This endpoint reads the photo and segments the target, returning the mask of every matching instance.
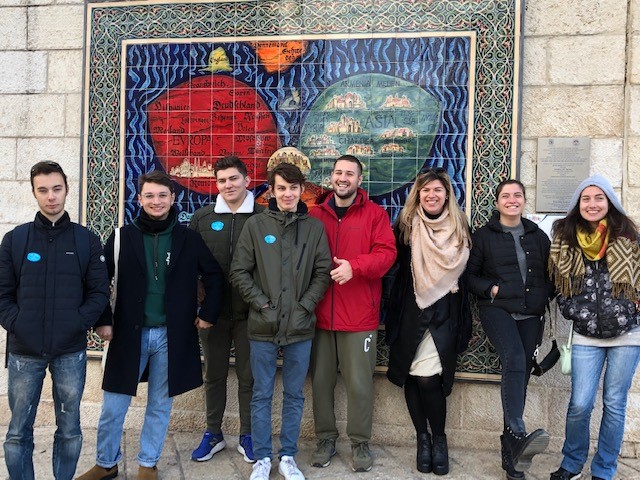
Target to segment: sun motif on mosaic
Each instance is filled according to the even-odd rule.
[[[337,0],[181,2],[91,2],[87,4],[87,31],[84,133],[84,221],[105,240],[116,224],[129,222],[139,213],[135,198],[136,179],[147,170],[164,169],[176,183],[177,203],[182,223],[217,193],[211,167],[219,157],[235,153],[248,163],[254,193],[262,195],[268,166],[286,160],[304,167],[308,180],[308,203],[325,188],[333,160],[339,154],[352,153],[365,163],[365,186],[373,199],[387,210],[391,221],[396,217],[417,172],[425,166],[443,166],[451,175],[460,205],[469,213],[474,228],[486,222],[493,208],[492,187],[511,173],[516,159],[516,141],[521,1],[481,0],[475,1]],[[496,358],[481,333],[476,331],[470,350],[459,361],[459,371],[474,374],[497,373]],[[386,364],[383,348],[379,348],[379,365]],[[91,348],[101,348],[94,337]]]

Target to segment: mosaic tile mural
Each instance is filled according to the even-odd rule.
[[[164,169],[175,181],[180,220],[187,223],[194,210],[209,203],[217,192],[211,166],[219,157],[234,153],[247,162],[255,194],[263,197],[267,169],[283,160],[297,163],[308,177],[306,202],[310,203],[325,188],[333,160],[340,154],[353,153],[366,165],[364,187],[394,220],[418,171],[425,166],[445,167],[453,179],[459,204],[467,211],[474,226],[482,225],[491,214],[493,185],[513,172],[516,153],[521,2],[496,0],[420,1],[376,0],[328,1],[282,1],[180,2],[89,2],[87,8],[85,76],[83,221],[105,240],[115,225],[129,222],[140,212],[134,195],[138,175],[154,169]],[[498,372],[497,358],[480,332],[476,330],[471,347],[458,366],[462,376],[477,378]],[[386,365],[387,351],[380,341],[378,365]],[[100,343],[94,338],[90,348],[100,349]]]

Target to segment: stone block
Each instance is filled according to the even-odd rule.
[[[627,407],[627,412],[625,424],[625,431],[624,440],[635,442],[640,442],[640,393],[636,392],[631,392],[628,394]]]
[[[24,125],[28,106],[24,99],[25,97],[18,95],[0,95],[0,138],[5,137],[21,137],[24,133]]]
[[[24,50],[27,45],[27,9],[14,7],[12,8],[7,6],[11,0],[7,0],[3,2],[3,6],[0,10],[0,50]]]
[[[81,94],[67,94],[65,97],[65,114],[64,127],[65,135],[68,136],[79,137],[81,133],[82,105],[82,98]]]
[[[82,5],[62,5],[60,6],[37,6],[29,8],[28,39],[28,49],[33,50],[48,50],[81,49],[83,45],[84,14]]]
[[[627,0],[604,0],[596,2],[589,0],[577,0],[570,2],[563,2],[556,0],[537,0],[533,2],[527,2],[525,13],[524,28],[525,35],[586,35],[603,33],[608,34],[624,34],[626,30],[627,12]]]
[[[630,187],[625,189],[623,197],[623,206],[636,206],[640,205],[640,187]],[[633,219],[636,224],[640,224],[640,211],[636,208],[632,208],[628,212]]]
[[[634,85],[629,88],[630,96],[628,113],[629,135],[640,136],[640,85]]]
[[[17,143],[16,139],[10,138],[0,138],[0,162],[1,166],[0,171],[0,180],[16,180],[16,161]]]
[[[21,97],[27,106],[24,122],[24,127],[21,136],[26,137],[48,137],[52,136],[59,137],[64,136],[64,95],[42,94],[40,95],[32,95]]]
[[[537,176],[537,140],[525,139],[521,139],[520,144],[519,169],[520,167],[519,179],[529,191],[530,187],[535,188]]]
[[[525,37],[523,45],[523,85],[544,85],[548,83],[548,46],[549,38],[545,37]]]
[[[626,143],[627,147],[626,155],[627,161],[627,183],[631,186],[640,186],[640,136],[629,136]]]
[[[47,81],[48,92],[53,93],[81,93],[82,89],[83,69],[83,61],[82,50],[60,50],[49,52],[48,58],[48,76]]]
[[[523,88],[522,117],[522,135],[529,138],[553,136],[571,137],[575,136],[606,137],[621,137],[623,132],[624,92],[622,86],[578,86],[556,87],[531,87]],[[637,105],[640,110],[640,97]]]
[[[630,60],[629,71],[630,69],[629,77],[630,83],[635,84],[640,84],[640,33],[632,36],[630,44]]]
[[[636,1],[628,3],[630,8],[629,15],[631,25],[631,29],[632,33],[640,33],[640,3]]]
[[[80,138],[26,138],[18,140],[17,155],[17,178],[20,180],[29,180],[31,166],[40,161],[54,161],[60,164],[67,176],[69,182],[78,182],[80,178]]]
[[[622,186],[623,141],[618,138],[602,138],[598,139],[591,139],[590,158],[590,170],[591,174],[600,174],[608,178],[614,187],[618,188]]]
[[[19,224],[33,220],[37,208],[37,204],[32,195],[31,191],[30,182],[1,181],[0,184],[3,194],[3,201],[7,205],[11,205],[11,208],[4,208],[0,209],[0,223],[9,224],[13,224],[12,228]]]
[[[462,421],[462,427],[464,430],[501,431],[503,426],[501,407],[500,390],[499,385],[483,384],[465,384],[465,390],[463,394],[462,407],[461,411],[465,411],[465,415]]]
[[[626,37],[624,33],[617,35],[573,36],[562,36],[549,39],[548,46],[549,83],[564,85],[600,85],[623,84],[625,80],[626,56]],[[601,67],[606,64],[606,68]]]

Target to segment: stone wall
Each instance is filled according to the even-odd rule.
[[[530,0],[526,3],[522,90],[520,177],[529,189],[529,212],[533,212],[535,201],[537,138],[549,136],[582,136],[591,138],[592,171],[605,174],[621,193],[626,209],[640,221],[640,2],[623,0],[574,0]],[[60,162],[70,177],[71,190],[67,205],[73,219],[78,219],[80,180],[83,0],[2,0],[0,7],[0,115],[0,187],[7,196],[0,212],[0,235],[33,217],[36,206],[30,192],[28,169],[34,162],[47,159]],[[501,427],[499,386],[494,383],[457,382],[449,401],[448,431],[451,445],[471,448],[497,446]],[[570,380],[554,370],[540,379],[532,379],[525,419],[529,428],[547,427],[552,436],[551,449],[560,451]],[[401,391],[382,376],[376,377],[374,442],[394,444],[412,443],[413,432]],[[204,426],[202,390],[177,398],[171,425],[177,429],[194,431],[194,447]],[[82,418],[85,427],[96,427],[101,399],[99,361],[90,361]],[[623,456],[639,456],[640,443],[640,383],[635,382],[630,397]],[[230,376],[228,417],[224,428],[228,433],[238,432],[235,375]],[[37,421],[42,424],[54,424],[50,388],[45,387]],[[0,425],[8,422],[6,369],[0,370]],[[145,395],[142,386],[128,418],[128,425],[139,427]],[[338,385],[336,407],[342,431],[345,425],[346,405],[343,385]],[[303,424],[303,435],[313,436],[312,415],[307,401]],[[4,354],[4,335],[0,335],[0,354]],[[599,418],[600,404],[596,405],[594,425]],[[307,399],[312,394],[307,384]],[[279,411],[279,399],[273,411]]]

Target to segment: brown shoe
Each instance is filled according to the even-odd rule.
[[[94,465],[93,467],[82,475],[76,478],[76,480],[108,480],[113,479],[118,476],[118,469],[117,464],[108,469],[97,465]]]
[[[157,466],[149,467],[139,466],[137,480],[158,480],[158,475]]]

